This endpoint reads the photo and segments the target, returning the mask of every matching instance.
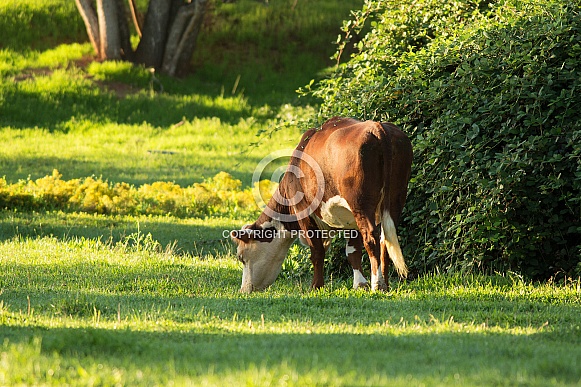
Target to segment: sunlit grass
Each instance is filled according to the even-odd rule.
[[[207,383],[216,385],[228,380],[263,386],[284,381],[291,385],[398,385],[413,384],[446,385],[453,383],[465,385],[499,384],[568,385],[579,383],[577,364],[581,358],[581,331],[579,320],[581,290],[578,280],[562,284],[533,285],[514,277],[427,276],[410,283],[393,283],[392,290],[384,294],[350,290],[348,281],[330,282],[324,289],[312,292],[305,283],[280,279],[267,291],[248,295],[239,294],[241,266],[228,252],[206,257],[174,254],[171,250],[159,251],[145,238],[139,244],[105,243],[93,239],[15,238],[0,243],[0,260],[3,270],[0,276],[0,331],[3,337],[1,382],[33,384],[73,382],[82,384],[97,380],[130,384]]]
[[[251,106],[242,94],[226,94],[216,89],[214,94],[198,93],[193,89],[187,94],[172,80],[153,81],[151,74],[144,69],[134,68],[124,62],[91,64],[86,70],[73,66],[68,69],[56,68],[25,76],[11,75],[1,84],[3,96],[0,101],[3,113],[0,119],[0,141],[11,144],[0,151],[0,169],[8,181],[13,182],[30,177],[34,179],[50,174],[53,169],[58,169],[66,179],[95,175],[105,177],[111,181],[138,184],[159,180],[173,181],[181,185],[188,185],[214,175],[220,171],[228,171],[248,186],[255,167],[259,160],[271,151],[294,146],[300,134],[300,129],[296,126],[277,131],[279,119],[296,113],[305,118],[313,109],[301,107]],[[158,90],[167,81],[164,93]],[[26,64],[21,64],[21,70],[28,68]],[[23,114],[24,110],[35,114]]]
[[[11,145],[0,152],[0,169],[8,181],[13,182],[30,177],[34,179],[49,175],[56,167],[66,179],[90,176],[102,176],[113,182],[126,182],[132,184],[141,184],[154,181],[172,181],[185,186],[212,176],[221,171],[228,171],[249,187],[254,169],[262,157],[275,150],[293,147],[300,133],[299,129],[280,131],[270,137],[257,137],[256,133],[261,127],[249,120],[242,120],[232,125],[225,125],[217,118],[207,118],[178,121],[167,129],[156,128],[147,123],[121,125],[112,123],[96,124],[86,120],[78,120],[74,117],[60,125],[67,130],[52,133],[44,128],[28,129],[5,128],[0,131],[0,141]],[[251,142],[260,142],[260,147],[252,146]]]
[[[413,385],[579,385],[581,356],[580,282],[532,284],[512,273],[492,277],[431,275],[408,282],[393,281],[390,292],[376,293],[351,289],[351,280],[330,272],[323,290],[310,290],[310,273],[287,268],[269,290],[249,295],[239,293],[242,268],[234,255],[228,232],[251,220],[238,218],[105,215],[56,211],[26,212],[4,209],[0,214],[0,385],[370,385],[408,386]],[[202,34],[194,60],[194,73],[183,79],[169,79],[121,62],[85,63],[92,52],[73,2],[0,0],[0,36],[9,37],[0,44],[0,174],[10,183],[47,176],[56,168],[66,180],[95,176],[112,183],[149,184],[156,181],[173,181],[185,187],[226,170],[248,187],[257,162],[272,151],[295,146],[303,127],[293,124],[312,115],[311,101],[297,100],[294,90],[326,70],[341,19],[348,15],[349,2],[254,1],[216,2],[216,17]],[[307,259],[305,250],[295,244],[289,254]],[[293,123],[277,131],[281,121]],[[44,28],[27,28],[37,22]]]

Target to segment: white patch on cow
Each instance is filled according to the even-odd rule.
[[[348,256],[353,253],[357,251],[356,250],[355,247],[351,246],[347,244],[345,249],[345,253],[347,257]]]
[[[377,270],[377,274],[373,274],[372,270],[371,277],[371,286],[372,290],[384,289],[386,288],[386,284],[385,279],[384,279],[382,274],[381,265],[380,265]]]
[[[252,278],[250,265],[244,264],[243,270],[242,283],[240,291],[245,293],[249,293],[253,291]]]
[[[315,222],[320,230],[331,230],[332,228],[326,223],[324,221],[314,214],[311,217]]]
[[[379,267],[378,270],[378,280],[381,284],[382,280],[384,283],[384,280],[381,267]]]
[[[381,243],[385,244],[390,258],[394,264],[396,270],[401,277],[407,277],[408,270],[400,247],[394,223],[388,211],[386,209],[383,214],[381,225]]]
[[[357,227],[353,214],[350,207],[345,199],[338,195],[330,198],[325,202],[322,202],[320,209],[321,213],[322,221],[331,227],[345,229],[356,229]]]
[[[378,279],[377,275],[372,272],[371,273],[371,284],[372,290],[377,290],[378,288]]]
[[[353,269],[353,289],[357,289],[360,287],[366,287],[367,285],[367,281],[366,279],[360,271],[356,269]]]

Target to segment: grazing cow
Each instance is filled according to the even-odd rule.
[[[345,251],[354,273],[354,288],[370,286],[362,273],[361,260],[363,245],[368,253],[371,265],[371,289],[376,290],[386,290],[388,274],[387,255],[391,258],[399,275],[403,277],[407,276],[407,268],[399,245],[396,229],[405,203],[413,156],[411,144],[407,136],[393,124],[334,117],[318,128],[307,130],[293,153],[286,171],[275,193],[256,222],[230,234],[237,245],[237,257],[244,264],[241,292],[250,292],[264,289],[274,282],[280,271],[288,250],[297,237],[311,249],[310,258],[314,267],[313,288],[318,288],[324,285],[324,255],[330,241],[330,230],[344,230],[348,236]]]

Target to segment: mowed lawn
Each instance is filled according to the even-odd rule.
[[[581,283],[579,279],[534,284],[511,272],[486,276],[434,273],[403,282],[392,279],[389,293],[352,290],[350,277],[329,271],[324,289],[310,290],[311,275],[295,268],[309,266],[306,250],[294,245],[287,265],[271,289],[249,295],[239,293],[242,271],[226,232],[254,220],[231,216],[179,217],[172,215],[113,215],[105,213],[68,212],[60,208],[22,206],[0,208],[0,385],[150,385],[439,386],[488,386],[493,385],[558,386],[581,385]],[[91,63],[91,49],[72,3],[0,0],[1,32],[11,38],[0,43],[0,178],[0,202],[7,186],[22,180],[30,182],[59,170],[65,181],[94,176],[112,184],[125,182],[133,186],[169,181],[184,187],[226,171],[248,188],[257,163],[272,151],[293,147],[316,108],[316,101],[296,98],[295,89],[327,74],[342,20],[363,1],[267,2],[240,0],[232,4],[216,3],[214,29],[202,35],[192,74],[184,79],[152,78],[151,72],[122,63]],[[38,41],[35,30],[21,27],[32,20],[41,21],[52,34]]]
[[[280,278],[268,291],[247,295],[239,294],[240,267],[230,255],[201,257],[175,254],[170,250],[160,251],[145,237],[138,243],[104,243],[89,239],[62,240],[53,237],[17,238],[2,242],[0,253],[2,294],[0,317],[2,338],[0,384],[157,385],[410,385],[576,385],[580,382],[579,365],[581,360],[580,281],[558,285],[529,285],[513,275],[502,277],[425,276],[409,283],[394,283],[391,292],[377,293],[350,290],[347,280],[330,281],[322,291],[310,291],[306,282]]]

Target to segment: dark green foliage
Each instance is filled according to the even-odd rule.
[[[579,275],[581,252],[581,8],[578,1],[526,0],[437,2],[431,0],[407,1],[367,1],[363,10],[344,29],[350,31],[368,23],[372,28],[359,46],[360,51],[330,79],[318,84],[312,93],[323,99],[320,116],[342,115],[395,122],[409,134],[413,142],[415,154],[409,197],[400,231],[404,255],[415,272],[435,270],[518,271],[532,278],[547,278],[557,275]]]
[[[353,277],[353,270],[349,262],[346,257],[345,250],[346,242],[344,238],[340,237],[336,237],[331,242],[326,252],[324,261],[325,275],[325,281],[330,281],[338,279],[350,281]],[[311,280],[313,273],[313,266],[310,258],[310,251],[308,247],[302,245],[297,241],[290,249],[286,259],[283,264],[281,273],[283,277],[296,280],[301,279],[307,281]],[[370,270],[370,266],[367,253],[363,250],[363,257],[362,264],[364,273],[369,276]]]

